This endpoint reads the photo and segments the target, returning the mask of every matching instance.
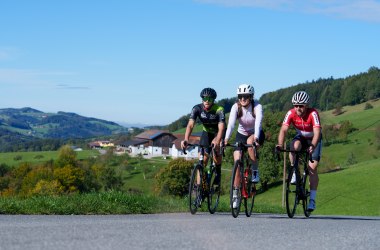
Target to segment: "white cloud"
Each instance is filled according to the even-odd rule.
[[[20,85],[22,85],[20,86],[34,84],[32,85],[38,84],[36,85],[41,84],[41,80],[39,80],[37,71],[32,70],[18,69],[0,69],[0,84]]]
[[[16,69],[0,68],[0,84],[14,85],[21,86],[43,86],[52,85],[52,80],[46,79],[48,78],[57,76],[61,77],[63,76],[74,75],[70,72],[46,71],[42,71],[30,69]]]
[[[10,47],[0,47],[0,61],[6,61],[14,59],[14,57],[16,57],[18,53],[18,50],[14,48]]]
[[[67,84],[57,84],[57,88],[60,89],[75,90],[87,90],[91,88],[84,86],[74,86]]]
[[[197,2],[212,4],[216,4],[233,7],[246,7],[270,9],[284,11],[289,11],[307,13],[321,14],[339,18],[350,19],[372,22],[380,22],[380,1],[376,0],[194,0]]]

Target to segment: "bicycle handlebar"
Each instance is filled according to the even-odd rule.
[[[248,144],[240,142],[237,142],[234,144],[227,143],[225,146],[237,147],[240,146],[240,147],[243,146],[248,148],[251,147],[257,147],[257,146],[256,142],[252,144]]]
[[[285,149],[284,149],[276,147],[275,148],[275,153],[277,156],[277,160],[280,161],[280,157],[279,153],[281,152],[285,152],[298,154],[307,153],[309,156],[309,160],[312,164],[314,161],[312,159],[312,153],[308,152],[309,151],[304,149],[300,151],[295,150]]]
[[[257,143],[255,142],[252,144],[248,144],[240,142],[237,142],[233,144],[228,143],[223,146],[223,156],[225,156],[224,153],[224,148],[228,146],[231,147],[243,147],[247,148],[251,147],[255,149],[257,147]]]
[[[196,146],[203,148],[208,148],[204,146],[199,144],[195,144],[187,143],[186,146],[191,146],[198,147]],[[216,153],[215,150],[214,144],[211,144],[211,147],[214,155]],[[185,155],[187,154],[186,149],[182,149],[182,150]]]

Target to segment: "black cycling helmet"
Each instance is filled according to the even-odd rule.
[[[216,99],[217,95],[216,91],[212,88],[205,88],[201,91],[200,96],[202,98],[206,96],[208,96],[214,99]]]

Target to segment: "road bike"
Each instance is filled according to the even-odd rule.
[[[235,144],[228,144],[225,146],[237,147],[240,152],[240,158],[234,162],[234,167],[232,173],[231,179],[230,198],[230,205],[233,218],[237,218],[240,212],[241,205],[242,199],[244,203],[245,213],[247,217],[250,217],[253,209],[255,196],[257,191],[255,183],[251,182],[252,176],[252,171],[250,166],[251,160],[248,154],[247,150],[249,147],[253,147],[255,155],[257,156],[256,148],[256,144],[247,144],[239,142]],[[237,205],[234,209],[233,205],[234,199],[237,199]],[[237,198],[233,197],[234,189],[237,194]],[[238,186],[235,186],[235,177],[238,181]]]
[[[307,150],[303,150],[299,151],[276,148],[276,152],[279,160],[280,160],[279,152],[294,153],[294,165],[287,164],[286,190],[286,207],[287,213],[289,218],[293,218],[296,212],[297,205],[302,202],[303,211],[305,216],[309,217],[311,213],[307,208],[308,206],[308,199],[310,195],[310,192],[308,188],[309,184],[309,175],[308,164],[309,160],[312,162],[310,154]],[[295,173],[296,182],[292,185],[292,177]],[[298,166],[303,166],[303,169],[302,169]]]
[[[214,214],[218,206],[221,190],[221,176],[219,176],[219,183],[215,183],[216,172],[216,168],[215,164],[213,160],[213,156],[216,153],[213,146],[208,158],[210,162],[205,172],[204,164],[207,166],[207,163],[204,163],[205,148],[207,148],[198,144],[188,144],[188,146],[199,147],[200,151],[198,161],[195,165],[192,171],[189,186],[189,206],[191,214],[195,214],[201,206],[203,201],[207,199],[208,210],[212,214]],[[184,155],[186,152],[184,149]]]

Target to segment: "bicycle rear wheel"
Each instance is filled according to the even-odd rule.
[[[240,170],[242,169],[242,162],[238,160],[238,161],[235,162],[231,178],[230,198],[230,204],[232,215],[234,218],[238,217],[240,211],[242,195],[242,175]],[[233,192],[235,188],[237,190],[236,205],[235,209],[233,205],[234,201]],[[234,184],[235,176],[240,176],[240,181],[237,187],[236,188]]]
[[[189,188],[189,206],[191,214],[195,214],[197,211],[198,207],[202,206],[201,205],[202,199],[202,184],[197,184],[197,177],[198,175],[201,181],[202,179],[202,166],[198,164],[197,164],[192,171],[192,174],[190,179]]]
[[[297,185],[291,183],[292,176],[295,169],[293,166],[289,167],[288,175],[286,185],[286,207],[287,213],[289,218],[293,218],[294,214],[295,214],[298,201]],[[296,174],[297,184],[298,182],[298,175]]]
[[[214,214],[218,206],[220,196],[221,188],[221,175],[220,178],[220,182],[219,183],[215,183],[216,172],[216,168],[214,167],[213,167],[210,173],[208,187],[209,193],[207,198],[208,200],[208,209],[211,214]]]
[[[247,195],[247,197],[243,197],[244,201],[245,213],[247,217],[250,217],[251,216],[254,205],[254,200],[256,192],[256,188],[254,183],[251,182],[252,176],[252,172],[250,168],[249,168],[245,170],[244,179],[243,183],[245,191]]]
[[[302,202],[304,214],[307,217],[309,217],[311,213],[312,212],[308,211],[308,199],[310,195],[310,191],[307,188],[309,184],[309,175],[307,170],[306,169],[302,177],[302,185],[304,192],[304,198]]]

